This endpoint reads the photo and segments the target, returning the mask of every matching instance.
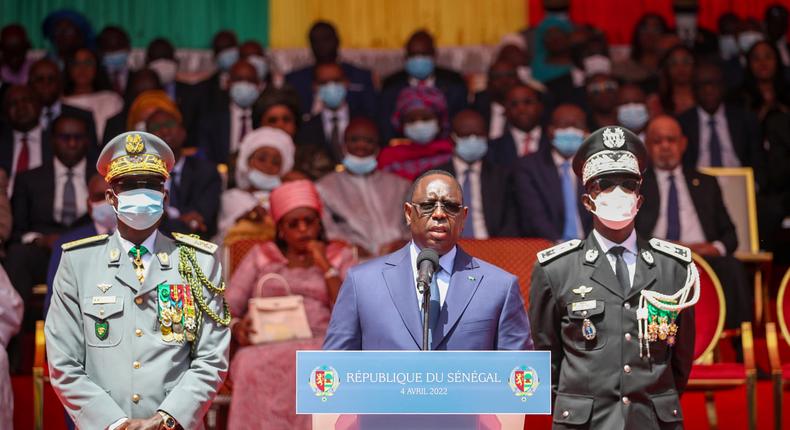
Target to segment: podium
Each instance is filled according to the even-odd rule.
[[[550,351],[298,351],[296,375],[296,414],[313,414],[313,429],[352,430],[385,429],[458,429],[481,430],[522,429],[525,414],[551,414],[551,380]]]

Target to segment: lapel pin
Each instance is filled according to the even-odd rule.
[[[594,263],[596,260],[598,256],[598,251],[595,249],[589,249],[585,254],[585,261],[588,263]]]
[[[476,279],[475,277],[470,275],[469,277],[468,275],[468,280],[471,281],[475,281]]]
[[[654,259],[651,253],[647,250],[643,250],[641,254],[643,259],[647,264],[652,265],[654,264]]]
[[[577,288],[572,290],[573,293],[576,294],[580,295],[582,299],[584,299],[586,295],[592,291],[592,287],[589,287],[582,285]]]
[[[97,288],[104,294],[111,288],[111,284],[107,283],[101,283],[97,285]]]

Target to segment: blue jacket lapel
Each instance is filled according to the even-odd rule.
[[[383,271],[383,275],[392,300],[398,311],[404,324],[419,348],[422,344],[422,326],[418,303],[414,285],[414,272],[411,266],[411,262],[408,245],[391,255],[385,262],[386,266]]]
[[[483,276],[476,261],[458,246],[448,292],[432,335],[432,346],[437,350],[463,314],[481,282]]]

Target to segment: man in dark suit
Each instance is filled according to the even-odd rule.
[[[681,161],[688,142],[675,118],[667,116],[660,116],[652,119],[646,130],[646,143],[653,167],[646,171],[641,188],[645,201],[636,219],[636,228],[642,235],[657,237],[682,244],[706,259],[721,280],[727,303],[726,328],[739,328],[741,322],[751,320],[752,299],[744,266],[732,255],[738,244],[736,230],[724,205],[721,190],[715,178],[700,173],[694,169],[682,166]]]
[[[455,148],[452,160],[437,169],[449,172],[460,179],[465,205],[469,208],[462,236],[467,238],[484,239],[491,237],[515,237],[519,235],[517,210],[514,204],[513,179],[510,170],[496,166],[484,157],[488,146],[486,126],[483,117],[474,110],[465,110],[458,113],[452,120],[452,138]]]
[[[174,154],[175,163],[170,176],[165,185],[169,192],[165,218],[160,226],[160,230],[168,235],[174,232],[188,234],[197,234],[206,239],[210,238],[216,233],[222,183],[216,167],[212,162],[192,156],[185,157],[181,154],[186,137],[186,132],[178,111],[174,107],[169,111],[158,109],[147,119],[146,130],[156,135],[166,142]]]
[[[147,90],[162,89],[160,83],[158,75],[154,70],[148,69],[140,69],[131,74],[126,90],[123,109],[117,114],[109,118],[105,126],[104,135],[102,139],[102,146],[116,136],[127,131],[127,119],[130,107],[139,94]]]
[[[106,73],[110,80],[113,90],[120,95],[124,93],[129,80],[130,70],[128,61],[131,50],[131,42],[128,34],[123,28],[116,26],[105,26],[98,35],[96,40],[98,48],[98,53],[101,63],[101,67]]]
[[[202,95],[209,110],[219,103],[226,101],[228,86],[229,69],[239,60],[240,56],[237,37],[233,31],[227,30],[220,30],[214,36],[212,40],[212,49],[216,66],[216,71],[206,79],[196,84],[196,91]]]
[[[464,79],[458,72],[435,65],[436,53],[433,36],[424,30],[419,30],[411,35],[405,47],[406,55],[404,69],[389,76],[382,82],[382,88],[380,118],[385,145],[392,137],[396,137],[396,133],[391,123],[391,118],[395,109],[397,99],[401,90],[409,86],[426,86],[438,88],[444,95],[447,102],[449,117],[453,117],[459,112],[467,107],[468,90]]]
[[[506,121],[504,104],[506,95],[509,89],[519,83],[519,80],[516,67],[513,63],[503,60],[496,60],[489,68],[486,89],[475,94],[473,104],[473,108],[483,116],[489,129],[488,139],[495,139],[501,137],[505,130],[505,125]]]
[[[645,240],[634,231],[634,217],[647,197],[639,194],[639,183],[646,164],[645,148],[636,135],[621,126],[598,129],[588,137],[574,156],[573,167],[585,187],[584,203],[587,210],[593,213],[593,230],[585,240],[574,239],[538,253],[530,289],[529,314],[536,349],[552,351],[553,429],[683,429],[683,419],[680,398],[687,384],[694,356],[695,326],[693,287],[685,282],[693,266],[690,249],[657,239]],[[677,312],[668,313],[666,305],[646,300],[659,294],[681,296],[688,299],[675,302]]]
[[[542,94],[534,87],[523,84],[517,84],[507,92],[505,99],[505,114],[507,121],[504,133],[501,137],[490,142],[488,155],[491,161],[499,165],[513,167],[518,159],[538,151],[540,147],[547,145],[540,121],[543,114]]]
[[[763,184],[765,158],[759,125],[756,115],[739,107],[724,102],[725,85],[721,69],[717,65],[710,63],[703,63],[696,66],[694,77],[694,90],[698,105],[680,114],[678,120],[688,141],[688,146],[683,157],[683,166],[692,169],[699,167],[752,167],[758,184]]]
[[[587,134],[585,113],[579,106],[566,104],[557,107],[552,114],[550,123],[546,131],[551,144],[520,160],[515,173],[516,181],[516,201],[519,207],[522,235],[529,237],[539,237],[554,241],[562,241],[585,238],[592,228],[592,218],[589,212],[584,208],[581,197],[584,193],[584,188],[571,167],[571,160]]]
[[[94,172],[94,166],[88,162],[86,156],[90,140],[90,131],[82,118],[65,113],[54,120],[50,144],[54,155],[53,159],[37,168],[18,174],[14,184],[14,193],[11,201],[14,223],[5,266],[10,278],[22,297],[27,302],[31,296],[33,285],[46,282],[46,270],[53,244],[62,232],[87,221],[87,180]]]
[[[350,63],[338,61],[338,50],[340,41],[335,28],[331,23],[324,21],[315,22],[309,32],[309,41],[315,63],[287,74],[285,78],[286,82],[297,91],[301,103],[300,111],[307,114],[316,112],[315,93],[316,66],[321,64],[330,63],[340,65],[347,80],[347,103],[354,112],[363,112],[367,117],[376,118],[378,106],[376,98],[377,94],[373,85],[371,71],[358,67]]]
[[[38,167],[50,161],[52,157],[51,146],[45,142],[47,134],[43,129],[39,122],[41,107],[39,100],[28,86],[11,86],[4,95],[2,107],[3,116],[7,121],[0,122],[0,166],[8,175],[8,194],[12,194],[14,181],[18,174]]]

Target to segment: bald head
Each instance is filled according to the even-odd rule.
[[[651,161],[655,168],[663,170],[672,170],[679,166],[686,149],[687,141],[677,120],[671,116],[665,115],[659,115],[651,120],[648,124],[645,130],[645,142]]]

